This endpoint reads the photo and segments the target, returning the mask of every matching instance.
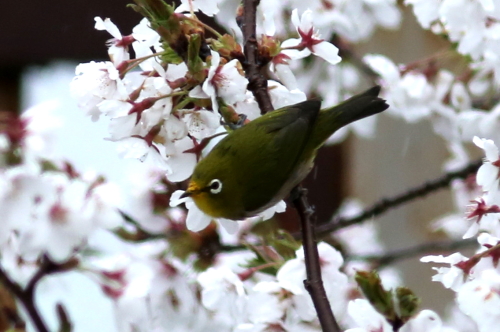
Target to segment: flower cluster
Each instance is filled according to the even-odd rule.
[[[66,262],[87,243],[89,237],[98,229],[113,229],[121,224],[122,219],[117,210],[119,192],[116,186],[93,174],[80,174],[68,163],[45,158],[51,155],[53,141],[52,128],[59,123],[51,114],[54,105],[49,103],[38,106],[26,111],[21,117],[7,113],[0,123],[0,138],[2,142],[0,176],[0,209],[2,213],[2,221],[0,227],[0,234],[1,261],[4,268],[24,282],[35,272],[36,262],[43,256],[54,262],[61,263]]]
[[[178,9],[167,5],[163,14],[172,29],[166,33],[161,25],[163,21],[155,21],[155,17],[144,19],[134,28],[131,35],[124,36],[109,19],[95,18],[95,29],[108,31],[114,38],[108,41],[110,61],[80,64],[76,69],[76,76],[71,84],[71,90],[81,109],[95,121],[104,118],[109,122],[109,135],[106,139],[115,142],[119,153],[126,158],[136,158],[165,173],[169,182],[180,182],[186,180],[191,174],[197,162],[214,144],[207,144],[218,134],[224,133],[228,128],[225,124],[235,123],[243,115],[251,121],[261,114],[253,94],[247,89],[248,81],[244,74],[242,47],[229,35],[222,35],[210,29],[192,14],[200,9],[209,15],[217,14],[219,5],[211,7],[203,1],[184,3]],[[264,59],[285,85],[276,80],[268,80],[268,90],[274,107],[279,108],[305,100],[305,94],[297,88],[296,79],[289,68],[288,61],[314,54],[333,64],[339,63],[338,49],[319,35],[312,23],[313,10],[305,10],[300,19],[297,9],[291,14],[291,22],[295,25],[299,39],[288,39],[280,45],[272,35],[263,35],[259,42],[262,46]],[[187,203],[190,213],[187,220],[188,229],[197,231],[206,227],[212,219],[204,216],[194,204]],[[284,202],[261,214],[261,218],[268,219],[276,212],[284,212]],[[230,232],[235,232],[235,224],[221,220]],[[217,38],[203,39],[206,32],[214,33]],[[178,205],[179,192],[173,196],[172,205]],[[138,6],[137,10],[147,12],[147,8]],[[130,52],[133,48],[136,57],[132,60]]]
[[[238,126],[262,115],[249,83],[247,58],[243,52],[240,0],[182,0],[178,7],[161,2],[161,6],[148,7],[153,0],[137,0],[134,9],[146,17],[126,36],[107,18],[95,17],[95,29],[106,31],[113,37],[107,42],[109,61],[78,64],[70,89],[80,109],[94,121],[107,121],[109,132],[105,139],[114,143],[120,156],[141,160],[143,167],[135,172],[128,185],[120,188],[93,174],[81,174],[51,153],[52,130],[59,120],[50,118],[50,105],[42,105],[18,116],[0,116],[0,273],[21,285],[30,285],[42,273],[63,272],[41,281],[36,301],[65,304],[76,326],[89,320],[67,299],[54,301],[59,284],[66,290],[83,289],[94,303],[105,304],[110,314],[106,323],[120,331],[320,331],[317,314],[303,282],[306,277],[304,248],[289,235],[258,223],[286,210],[284,202],[240,223],[219,218],[220,228],[187,197],[180,198],[195,167],[219,139]],[[455,318],[448,324],[432,310],[417,310],[413,293],[402,287],[398,270],[380,266],[380,283],[364,284],[360,272],[378,268],[376,258],[384,255],[385,248],[377,238],[375,222],[341,228],[318,245],[324,287],[338,324],[348,332],[398,331],[405,332],[447,332],[494,331],[500,323],[499,298],[500,219],[499,88],[500,82],[499,34],[500,2],[491,0],[408,0],[421,26],[452,41],[449,50],[406,64],[397,64],[382,54],[369,54],[359,59],[350,55],[349,43],[364,40],[373,34],[375,27],[397,28],[401,17],[396,0],[321,0],[309,1],[261,1],[257,11],[257,50],[262,71],[267,73],[267,92],[275,109],[306,100],[308,94],[324,96],[323,106],[333,106],[355,93],[366,77],[382,85],[382,94],[391,106],[387,113],[405,123],[428,122],[447,148],[449,156],[442,169],[452,172],[469,163],[480,147],[485,156],[477,174],[451,184],[454,212],[438,219],[430,227],[456,239],[476,237],[479,249],[470,256],[459,252],[421,257],[422,262],[439,264],[432,279],[456,294]],[[349,126],[360,137],[374,137],[375,117]],[[363,213],[360,203],[348,200],[337,213],[346,218]],[[231,33],[222,34],[196,17],[198,12],[213,17]],[[342,140],[349,129],[339,130],[329,142]],[[444,62],[459,59],[461,66],[452,70]]]

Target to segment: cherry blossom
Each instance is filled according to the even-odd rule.
[[[492,140],[485,139],[481,139],[476,136],[473,140],[474,144],[484,150],[485,154],[485,160],[483,164],[478,171],[476,177],[478,185],[482,186],[483,190],[490,192],[494,197],[498,197],[499,187],[499,166],[496,164],[500,164],[500,157],[498,149],[495,144]]]
[[[467,274],[464,270],[457,266],[458,263],[467,261],[467,257],[464,256],[459,253],[455,253],[445,257],[441,255],[437,256],[425,256],[420,259],[420,261],[426,263],[431,262],[449,264],[451,267],[432,267],[438,273],[432,277],[432,280],[440,282],[447,288],[457,291],[461,288],[467,278]]]
[[[321,265],[322,277],[324,281],[324,285],[327,296],[330,300],[330,304],[336,316],[341,318],[344,313],[345,307],[344,299],[347,288],[347,276],[338,270],[343,263],[343,259],[339,252],[329,245],[323,242],[318,244],[318,249]],[[309,321],[315,316],[313,306],[309,296],[302,281],[306,279],[306,274],[303,248],[300,248],[296,253],[297,258],[288,261],[281,267],[276,276],[279,284],[285,289],[297,296],[297,301],[296,305],[301,305],[298,313],[303,320]]]
[[[370,332],[374,331],[387,332],[393,331],[392,327],[383,316],[376,311],[370,304],[367,300],[361,299],[355,299],[357,300],[350,301],[347,308],[347,311],[349,315],[359,327],[346,330],[346,332]]]
[[[497,328],[500,321],[500,315],[496,309],[500,303],[499,291],[500,283],[500,276],[496,270],[489,269],[482,272],[480,276],[474,280],[467,283],[462,287],[460,289],[457,294],[457,302],[461,310],[475,321],[480,332],[491,331]]]
[[[133,36],[128,37],[123,37],[118,28],[108,17],[104,20],[99,17],[95,17],[95,29],[100,30],[105,30],[110,33],[114,37],[106,43],[109,45],[108,53],[112,62],[116,65],[118,65],[124,61],[129,60],[130,56],[128,52],[128,45],[132,43],[134,40]]]
[[[242,316],[241,315],[244,309],[246,293],[242,282],[237,275],[226,267],[222,267],[218,268],[211,268],[199,275],[197,279],[202,288],[202,303],[207,309],[214,310],[219,310],[223,312],[226,312],[235,319]]]
[[[311,10],[306,10],[299,20],[298,11],[299,10],[295,9],[292,12],[292,21],[300,36],[300,39],[289,39],[280,44],[283,50],[282,53],[293,59],[300,59],[308,56],[312,53],[324,59],[333,65],[338,63],[342,60],[338,55],[338,48],[332,44],[322,39],[312,25],[313,19]]]
[[[215,1],[209,0],[181,0],[181,4],[177,7],[175,11],[179,13],[184,12],[194,12],[201,11],[208,16],[213,16],[219,12],[219,6],[220,0]]]
[[[229,104],[233,104],[246,100],[246,88],[248,84],[248,80],[243,76],[240,73],[236,67],[240,66],[238,60],[233,60],[222,66],[220,66],[220,54],[211,50],[211,63],[208,75],[202,86],[194,89],[190,92],[190,96],[197,98],[211,98],[212,102],[212,107],[214,111],[218,112],[218,106],[217,97],[221,97]]]
[[[95,62],[91,62],[78,65],[75,70],[77,76],[73,80],[70,85],[72,96],[77,99],[78,106],[91,116],[93,121],[97,121],[101,113],[97,106],[101,102],[108,99],[126,100],[128,96],[125,86],[120,77],[118,71],[111,62]]]

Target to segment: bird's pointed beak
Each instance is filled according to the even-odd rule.
[[[190,197],[199,193],[200,193],[201,189],[196,185],[192,183],[190,183],[188,187],[184,193],[179,197],[182,198]]]

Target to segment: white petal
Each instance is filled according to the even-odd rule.
[[[498,149],[495,144],[492,140],[483,140],[483,147],[485,152],[486,158],[488,161],[493,162],[497,161],[499,158],[499,153]]]
[[[294,9],[292,12],[291,19],[292,22],[295,27],[298,28],[300,25],[300,21],[298,13],[298,9]]]
[[[236,221],[222,218],[218,218],[220,219],[217,219],[221,226],[230,234],[234,234],[238,231],[239,227],[238,223]]]
[[[206,228],[210,223],[212,219],[212,218],[206,215],[193,204],[194,205],[190,207],[186,220],[186,225],[187,229],[191,231],[196,232],[200,231]]]
[[[193,201],[192,200],[192,199],[188,197],[184,198],[180,198],[182,194],[184,194],[185,191],[181,190],[177,190],[173,193],[172,194],[170,200],[170,206],[173,207],[177,206],[184,203],[189,200]]]
[[[96,23],[95,24],[95,29],[100,30],[105,30],[109,32],[113,37],[117,39],[121,39],[123,37],[122,36],[117,26],[113,23],[111,21],[108,17],[104,21],[99,17],[95,17],[94,19]]]
[[[483,187],[483,190],[488,191],[494,186],[494,184],[498,182],[498,179],[497,179],[499,168],[495,166],[490,163],[486,163],[481,166],[476,174],[476,180],[477,184]]]
[[[168,156],[168,164],[171,168],[173,172],[172,174],[168,176],[169,181],[178,182],[186,180],[192,173],[196,165],[196,154],[192,153],[185,153],[185,151],[193,148],[194,144],[188,136],[184,138],[174,142],[175,149],[175,153]]]
[[[298,27],[302,32],[306,33],[313,29],[313,23],[312,25],[313,20],[312,15],[312,11],[309,9],[308,9],[302,14],[301,18],[300,23]]]
[[[313,53],[327,61],[333,65],[339,63],[341,60],[340,56],[338,56],[338,48],[332,44],[325,41],[322,42],[313,46]]]

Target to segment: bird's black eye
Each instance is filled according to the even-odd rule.
[[[213,179],[209,184],[210,192],[213,194],[217,194],[221,192],[222,188],[222,183],[221,181],[217,179]]]

